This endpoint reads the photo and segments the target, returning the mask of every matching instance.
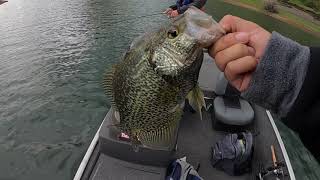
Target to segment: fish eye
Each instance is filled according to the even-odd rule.
[[[177,29],[170,29],[167,34],[167,36],[169,39],[173,39],[177,37],[178,35],[179,34]]]

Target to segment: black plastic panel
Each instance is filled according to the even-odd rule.
[[[130,142],[120,140],[119,137],[120,132],[111,126],[110,125],[114,124],[115,119],[114,116],[114,111],[111,109],[106,116],[101,129],[99,139],[99,146],[100,152],[106,155],[110,156],[126,161],[147,165],[160,166],[167,167],[170,162],[176,158],[174,150],[175,148],[177,139],[173,139],[172,147],[168,149],[152,149],[145,147],[140,147],[138,152],[135,152]]]

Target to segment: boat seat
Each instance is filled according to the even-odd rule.
[[[245,126],[251,124],[254,118],[254,112],[252,107],[249,102],[245,100],[240,97],[240,92],[231,86],[225,78],[223,73],[221,72],[217,80],[216,85],[215,92],[217,96],[214,100],[213,104],[215,109],[213,110],[214,116],[214,127],[217,122],[225,125],[238,126]]]

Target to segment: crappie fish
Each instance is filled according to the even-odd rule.
[[[182,15],[174,19],[154,32],[147,33],[133,42],[121,61],[113,67],[111,72],[107,73],[104,80],[104,84],[107,94],[111,99],[113,108],[116,112],[116,116],[119,120],[119,124],[114,125],[122,132],[128,134],[135,150],[140,145],[159,149],[170,147],[175,136],[178,125],[182,115],[182,105],[187,97],[190,105],[201,113],[201,109],[205,104],[202,92],[197,84],[199,73],[203,58],[203,49],[211,45],[219,38],[225,34],[224,30],[208,15],[193,6]]]

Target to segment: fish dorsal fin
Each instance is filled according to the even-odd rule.
[[[205,101],[204,99],[204,95],[202,91],[198,85],[198,83],[189,93],[187,96],[187,98],[191,107],[198,112],[199,112],[201,120],[202,120],[202,110],[201,112],[202,107],[206,107]]]
[[[130,45],[129,50],[130,50],[134,49],[138,47],[143,43],[145,42],[145,36],[147,35],[143,34],[133,39],[132,43]]]
[[[113,82],[114,74],[116,67],[116,65],[114,65],[111,69],[111,70],[106,71],[106,72],[103,79],[103,86],[106,94],[108,98],[111,103],[111,104],[115,111],[117,111],[117,107],[115,102],[114,99],[114,95]]]

